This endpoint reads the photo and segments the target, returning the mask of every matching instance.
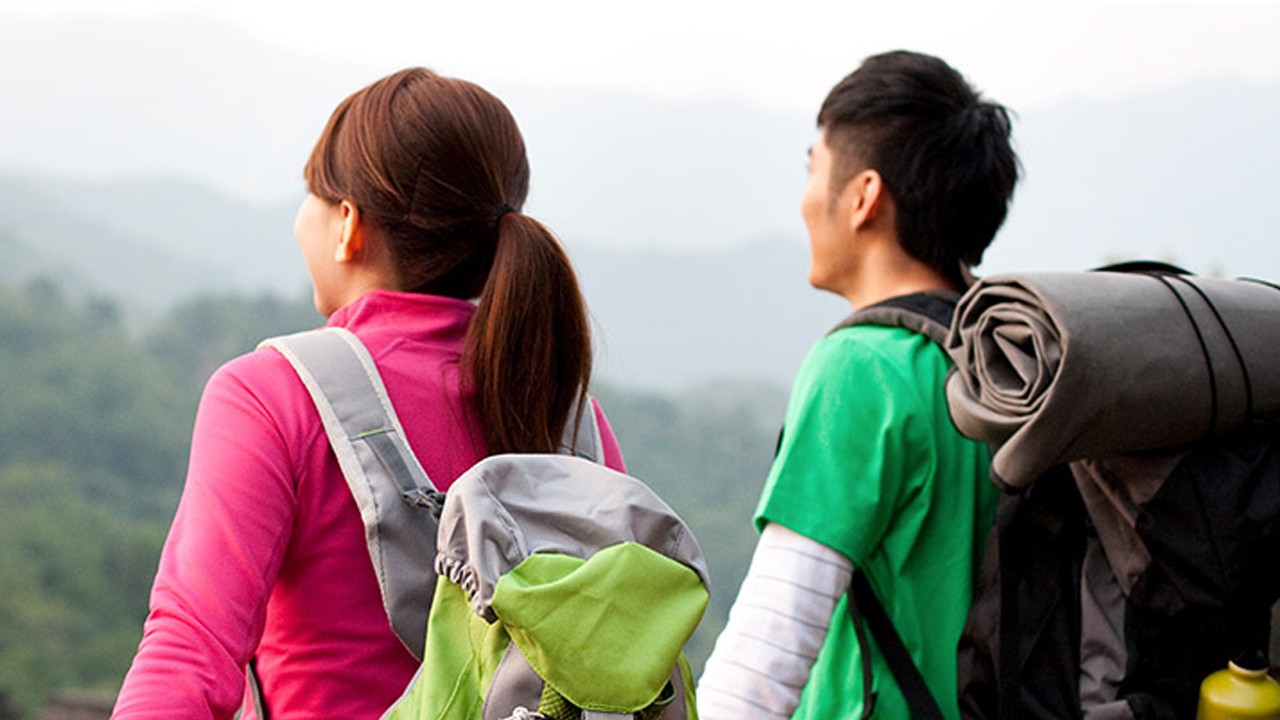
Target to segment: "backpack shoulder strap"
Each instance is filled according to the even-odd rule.
[[[436,517],[443,500],[407,444],[404,433],[370,354],[353,333],[341,328],[329,327],[266,340],[259,346],[275,348],[288,360],[312,396],[365,527],[366,541],[389,620],[399,639],[416,657],[421,658],[434,585],[422,579],[434,577]]]
[[[863,572],[855,567],[848,595],[848,607],[860,645],[865,649],[867,629],[874,638],[910,708],[911,717],[926,720],[941,720],[942,714],[924,679]],[[948,291],[928,291],[893,297],[854,312],[832,330],[861,325],[877,325],[906,328],[923,335],[944,348],[959,294]],[[876,695],[872,692],[870,652],[861,653],[864,690],[863,718],[869,718],[874,711]]]
[[[307,388],[319,412],[344,474],[359,477],[361,473],[385,474],[405,493],[407,502],[420,503],[427,499],[422,496],[437,490],[405,442],[404,432],[371,355],[355,334],[343,328],[329,327],[266,340],[259,347],[274,347],[289,361]],[[362,463],[362,454],[354,451],[357,443],[367,443],[384,466]]]
[[[876,694],[872,691],[870,655],[867,651],[865,628],[869,629],[907,702],[912,720],[942,720],[943,716],[924,679],[863,572],[855,567],[852,577],[847,604],[862,651],[862,674],[864,687],[863,720],[874,714]]]
[[[856,311],[838,324],[833,330],[859,325],[875,325],[903,327],[924,335],[940,345],[944,346],[960,294],[942,290],[919,292],[890,298]]]

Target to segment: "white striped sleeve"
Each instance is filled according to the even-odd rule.
[[[696,692],[700,720],[723,720],[743,718],[789,718],[794,711],[826,635],[836,603],[849,587],[853,564],[842,554],[777,524],[766,525],[726,625],[708,659]]]

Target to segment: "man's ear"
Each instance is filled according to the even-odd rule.
[[[340,263],[349,262],[358,256],[364,248],[365,236],[361,212],[355,204],[345,199],[340,202],[340,209],[342,222],[341,231],[338,243],[335,249],[335,261]]]
[[[876,218],[880,211],[885,190],[883,180],[877,170],[867,169],[856,174],[846,187],[846,196],[845,201],[849,203],[851,209],[850,222],[853,229],[858,229]]]

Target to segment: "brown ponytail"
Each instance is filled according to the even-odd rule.
[[[573,270],[561,246],[544,226],[530,218],[512,211],[499,220],[499,236],[494,261],[469,332],[464,361],[474,384],[475,400],[490,452],[523,451],[555,451],[569,417],[583,410],[581,389],[588,386],[591,364],[590,334],[586,311]]]
[[[519,212],[528,193],[529,169],[523,141],[513,117],[500,100],[474,84],[415,67],[384,78],[348,97],[334,112],[303,171],[311,193],[328,201],[351,200],[378,229],[394,260],[399,289],[479,300],[462,359],[489,452],[554,452],[571,415],[582,412],[591,370],[591,345],[587,315],[574,272],[561,246],[543,225]]]

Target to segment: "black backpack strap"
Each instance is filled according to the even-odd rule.
[[[941,346],[944,346],[960,294],[949,291],[925,291],[890,298],[856,311],[838,324],[833,330],[859,325],[880,325],[906,328],[926,336]]]
[[[871,689],[870,655],[862,628],[863,622],[874,638],[907,702],[912,720],[942,720],[943,715],[922,676],[863,572],[855,568],[851,582],[848,607],[863,651],[862,656],[864,691],[864,720],[874,711],[875,695]]]
[[[870,630],[908,704],[913,720],[941,720],[943,716],[924,679],[863,572],[855,567],[850,586],[848,606],[861,649],[862,673],[864,690],[863,719],[869,718],[874,711],[876,696],[872,689],[872,674],[869,647],[866,641],[866,631]],[[943,348],[960,294],[947,291],[928,291],[894,297],[856,311],[833,329],[862,325],[880,325],[906,328],[926,336]]]
[[[847,605],[861,653],[861,676],[863,692],[863,708],[860,720],[868,720],[874,713],[878,697],[873,685],[873,677],[869,655],[869,647],[866,615],[859,607],[864,602],[869,602],[873,613],[878,609],[883,616],[883,609],[869,588],[863,589],[867,584],[864,574],[859,569],[855,568],[852,576]],[[900,640],[895,632],[890,628],[893,638]]]

